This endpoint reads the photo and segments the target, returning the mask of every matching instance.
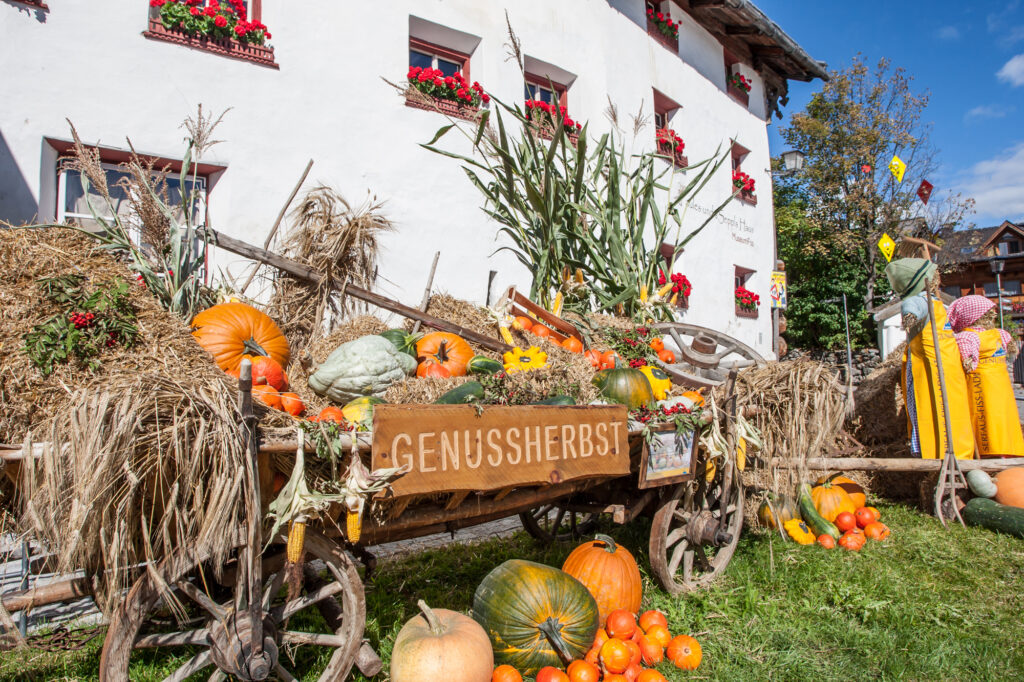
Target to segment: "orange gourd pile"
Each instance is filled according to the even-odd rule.
[[[537,682],[667,682],[665,676],[653,667],[668,661],[681,670],[696,670],[702,661],[702,647],[693,637],[686,635],[671,635],[665,614],[655,610],[644,611],[638,618],[634,612],[624,609],[618,609],[610,612],[596,633],[592,647],[583,659],[574,660],[563,670],[549,666],[540,669],[535,678]],[[491,682],[522,682],[522,676],[512,666],[502,665],[494,670]]]

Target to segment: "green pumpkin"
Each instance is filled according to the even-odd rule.
[[[372,427],[372,421],[374,405],[384,404],[385,400],[372,396],[364,396],[351,401],[342,408],[342,414],[346,420],[367,430]]]
[[[770,492],[767,497],[758,508],[758,518],[763,526],[774,529],[783,527],[784,523],[792,519],[799,519],[800,515],[795,500],[789,495],[777,496]]]
[[[368,335],[343,344],[334,350],[306,381],[314,392],[339,404],[346,404],[352,400],[364,396],[382,397],[390,385],[407,377],[416,371],[416,361],[410,356],[397,350],[391,341],[376,335]]]
[[[474,595],[473,616],[489,636],[494,651],[495,665],[510,664],[525,676],[531,676],[544,666],[564,667],[573,659],[583,658],[592,645],[599,623],[599,614],[596,602],[586,587],[572,576],[556,568],[525,560],[509,560],[497,567],[482,580]]]
[[[651,386],[646,375],[637,369],[629,368],[604,369],[596,373],[592,381],[604,398],[612,402],[625,405],[631,410],[641,407],[653,407],[655,399]]]
[[[480,375],[487,374],[493,374],[504,371],[504,366],[497,360],[480,355],[476,355],[467,363],[466,367],[467,373]]]
[[[419,333],[415,334],[411,334],[401,329],[390,329],[378,335],[387,339],[393,343],[398,350],[409,355],[414,358],[416,357],[416,343],[424,335]]]

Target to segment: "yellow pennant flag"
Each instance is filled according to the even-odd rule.
[[[906,165],[899,157],[894,155],[888,167],[893,176],[896,178],[897,182],[902,182],[906,169]]]
[[[881,252],[885,257],[887,261],[891,261],[896,245],[894,241],[887,233],[884,232],[877,245]]]

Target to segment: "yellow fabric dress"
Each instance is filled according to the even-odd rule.
[[[913,453],[925,459],[944,458],[946,447],[946,436],[942,402],[935,351],[930,323],[926,322],[923,330],[909,342],[904,352],[901,382],[908,415],[908,429]],[[957,459],[973,459],[975,447],[966,377],[962,365],[960,352],[946,314],[945,306],[938,300],[933,300],[934,317],[939,336],[939,350],[942,360],[950,415],[953,450]]]
[[[980,342],[979,362],[977,368],[967,374],[969,395],[975,439],[981,456],[1024,456],[1024,438],[1007,365],[1007,356],[999,329],[978,330],[968,329],[978,335]]]

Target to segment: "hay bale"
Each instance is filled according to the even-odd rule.
[[[453,297],[445,292],[431,294],[426,311],[430,315],[458,325],[475,332],[498,339],[499,333],[497,320],[487,309]],[[415,323],[411,320],[407,320],[404,327],[410,331]]]

